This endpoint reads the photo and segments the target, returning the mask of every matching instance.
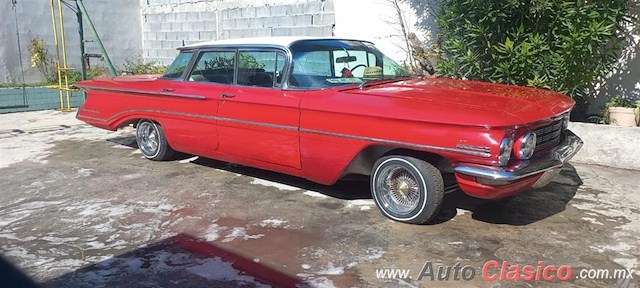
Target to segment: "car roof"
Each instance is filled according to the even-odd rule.
[[[277,46],[286,48],[295,42],[306,40],[350,40],[352,39],[345,39],[330,37],[320,37],[298,36],[280,36],[276,37],[264,37],[242,38],[219,40],[207,41],[190,44],[179,48],[180,50],[193,48],[222,46],[226,47],[231,46]],[[369,41],[358,40],[351,40],[356,41],[367,42]]]

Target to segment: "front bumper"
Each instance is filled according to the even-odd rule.
[[[518,192],[514,190],[516,186],[518,191],[530,188],[538,188],[543,187],[550,183],[559,172],[561,167],[577,153],[583,145],[583,141],[577,136],[569,130],[565,130],[561,144],[549,151],[546,156],[528,161],[523,161],[509,167],[499,167],[475,164],[461,163],[455,166],[456,177],[460,180],[474,178],[478,185],[497,188],[501,186],[508,187],[512,187],[509,192]],[[513,185],[526,180],[528,185]],[[481,198],[499,198],[492,196],[487,195]],[[464,185],[460,187],[464,189]]]

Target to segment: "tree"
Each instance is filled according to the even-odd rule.
[[[439,76],[502,83],[551,89],[567,94],[586,107],[586,98],[599,80],[609,72],[617,61],[626,41],[623,35],[624,25],[630,21],[628,0],[442,0],[435,4],[433,0],[408,0],[417,11],[436,6],[438,12],[436,18],[442,43],[443,58],[438,63],[436,71]]]
[[[57,65],[56,61],[52,60],[48,50],[45,42],[37,36],[30,32],[31,37],[30,42],[30,50],[31,56],[30,58],[32,67],[36,67],[42,74],[44,76],[47,83],[56,83],[58,80],[57,68],[56,70]]]

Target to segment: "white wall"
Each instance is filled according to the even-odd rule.
[[[611,97],[619,96],[640,101],[640,22],[636,21],[628,24],[626,34],[629,45],[622,53],[617,67],[608,76],[605,82],[596,89],[596,93],[590,101],[590,113],[597,114]],[[636,1],[632,3],[631,11],[636,19],[640,19],[640,1]]]
[[[141,57],[142,51],[140,12],[139,2],[132,0],[93,0],[84,2],[86,7],[95,24],[99,34],[105,46],[115,65],[120,65],[128,58]],[[42,39],[48,44],[49,52],[55,59],[55,49],[53,45],[53,30],[51,22],[49,1],[37,0],[17,0],[18,28],[20,36],[23,59],[27,82],[40,82],[43,78],[37,68],[31,68],[29,46],[30,48],[30,33]],[[11,1],[3,0],[0,4],[0,83],[22,83],[19,61],[14,13]],[[68,8],[64,10],[69,65],[79,69],[81,61],[77,19],[74,13]],[[97,46],[93,43],[86,43],[87,53],[99,53]],[[85,39],[91,41],[92,37],[85,24]],[[93,58],[91,63],[98,64],[99,60]]]

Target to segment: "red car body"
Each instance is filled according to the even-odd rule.
[[[370,175],[372,166],[376,159],[390,151],[399,150],[433,157],[443,173],[453,174],[460,189],[469,195],[486,199],[500,198],[534,187],[546,185],[559,172],[559,167],[576,153],[582,142],[563,126],[574,102],[571,98],[551,91],[479,82],[431,78],[401,78],[364,85],[349,85],[319,89],[294,89],[206,83],[165,79],[157,76],[126,76],[80,82],[76,86],[86,89],[88,98],[77,114],[77,118],[99,128],[111,130],[146,119],[160,123],[168,143],[174,150],[297,176],[329,186],[342,177],[352,174]],[[538,141],[548,146],[536,151],[531,160],[518,160],[513,157],[506,163],[500,163],[501,143],[505,137],[517,139],[529,131],[539,131]],[[290,55],[287,44],[280,48]],[[212,46],[202,45],[189,48],[199,49]],[[232,42],[225,42],[224,47],[230,47]],[[248,45],[243,42],[239,49]]]

